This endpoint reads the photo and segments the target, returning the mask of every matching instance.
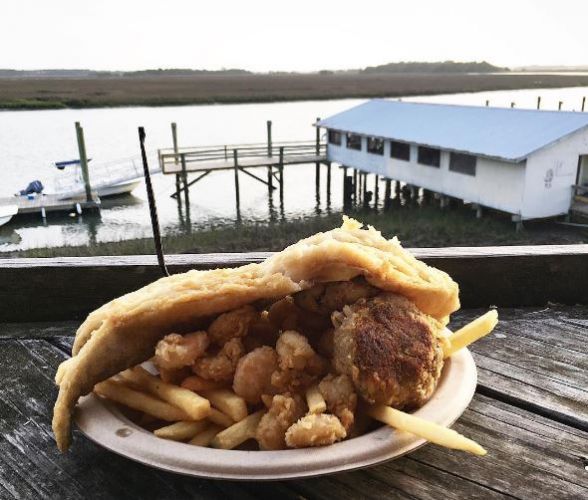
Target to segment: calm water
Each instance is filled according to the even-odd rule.
[[[233,143],[264,142],[266,137],[266,120],[273,120],[273,140],[313,140],[315,131],[311,125],[317,116],[325,117],[364,101],[357,99],[284,103],[147,108],[143,107],[104,109],[0,112],[0,197],[10,196],[32,180],[39,179],[49,188],[56,174],[52,162],[77,158],[74,122],[79,121],[84,125],[88,155],[97,163],[138,162],[137,126],[146,127],[151,164],[156,165],[155,153],[158,148],[171,147],[170,122],[177,121],[180,146],[189,146]],[[26,222],[14,221],[0,228],[0,252],[37,247],[86,244],[96,241],[113,241],[151,235],[144,186],[140,186],[131,195],[113,202],[104,199],[100,216],[85,215],[81,217],[49,215],[46,223],[34,219]],[[286,167],[285,172],[285,193],[284,214],[286,218],[308,216],[342,208],[342,175],[338,168],[333,168],[331,204],[327,206],[325,189],[326,171],[323,167],[320,200],[318,204],[314,187],[314,165]],[[563,110],[579,110],[583,96],[588,94],[588,88],[566,88],[487,92],[406,98],[405,100],[481,105],[488,99],[491,105],[508,107],[513,100],[519,108],[534,108],[538,94],[542,96],[542,109],[557,109],[559,101],[563,101]],[[193,187],[190,193],[191,229],[213,225],[233,224],[236,218],[232,172],[213,173]],[[241,215],[244,220],[266,221],[277,212],[277,194],[272,208],[269,202],[266,187],[245,175],[240,175]],[[174,176],[155,175],[154,180],[161,225],[164,235],[187,230],[185,220],[179,216],[176,202],[168,196],[174,191]]]

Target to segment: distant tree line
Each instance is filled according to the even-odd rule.
[[[509,68],[499,67],[491,64],[485,61],[477,62],[457,62],[453,61],[431,62],[405,62],[389,63],[376,66],[368,66],[360,72],[367,73],[461,73],[483,73],[502,72],[509,71]]]

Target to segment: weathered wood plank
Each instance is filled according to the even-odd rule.
[[[478,394],[455,428],[477,440],[489,449],[489,457],[479,458],[429,445],[404,458],[365,470],[328,477],[282,483],[255,484],[223,483],[188,478],[150,469],[112,454],[95,445],[76,432],[72,450],[66,456],[57,452],[50,430],[50,418],[55,392],[52,377],[57,365],[65,356],[62,351],[43,340],[4,339],[0,343],[0,411],[3,417],[0,421],[1,446],[0,463],[0,486],[13,495],[41,497],[80,498],[85,496],[128,498],[204,497],[209,498],[274,498],[278,495],[284,498],[378,498],[387,497],[432,499],[443,498],[580,498],[588,496],[588,483],[582,459],[588,437],[587,433]]]
[[[413,253],[428,263],[446,271],[460,284],[463,307],[485,307],[491,304],[506,307],[542,305],[552,302],[569,304],[588,303],[588,245],[554,246],[415,249]],[[139,288],[161,277],[155,256],[120,256],[114,257],[61,258],[49,259],[0,259],[0,321],[43,321],[81,319],[89,312],[115,297]],[[167,257],[169,270],[173,273],[184,272],[190,269],[205,269],[241,265],[264,260],[270,253],[237,253],[231,254],[176,255]]]
[[[0,323],[0,338],[26,338],[30,339],[37,338],[51,338],[63,336],[74,336],[80,322],[78,321],[57,321],[55,322],[50,322]]]
[[[586,345],[588,345],[588,307],[579,306],[575,307],[556,307],[541,309],[499,309],[500,321],[493,333],[477,342],[472,347],[479,373],[478,385],[481,392],[535,411],[584,430],[588,430],[588,358]],[[457,328],[482,312],[478,311],[462,311],[456,314],[450,326]]]

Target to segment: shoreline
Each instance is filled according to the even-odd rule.
[[[476,219],[472,210],[466,205],[440,211],[438,206],[432,204],[424,206],[394,206],[388,211],[359,210],[347,212],[350,216],[375,227],[387,238],[398,236],[404,247],[491,246],[516,245],[567,244],[588,242],[588,230],[557,225],[552,221],[534,221],[525,223],[525,229],[518,233],[509,218],[496,212],[490,213],[482,219]],[[199,228],[193,227],[191,233],[163,235],[163,251],[168,254],[226,252],[267,251],[277,251],[307,236],[339,226],[343,217],[341,212],[282,221],[278,220],[261,223],[242,223],[217,227]],[[99,243],[94,246],[85,245],[39,248],[0,252],[0,258],[58,257],[112,255],[154,254],[154,244],[152,238],[136,238],[132,239]]]
[[[71,78],[30,78],[22,79],[0,78],[0,111],[142,107],[154,107],[223,104],[243,104],[351,99],[388,98],[508,90],[528,90],[536,88],[567,88],[588,86],[588,75],[530,75],[493,73],[489,74],[406,74],[344,75],[266,75],[169,77]]]

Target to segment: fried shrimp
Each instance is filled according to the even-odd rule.
[[[155,351],[154,362],[159,368],[166,370],[172,370],[191,365],[200,357],[204,354],[209,344],[209,339],[205,330],[183,335],[174,333],[167,335],[157,343]]]
[[[211,340],[219,345],[223,345],[232,338],[240,338],[246,336],[248,332],[250,324],[258,318],[259,314],[253,306],[247,305],[226,313],[222,314],[215,319],[208,328],[208,332]]]
[[[272,392],[271,381],[272,373],[278,369],[278,356],[275,350],[268,346],[263,346],[255,349],[244,356],[238,362],[235,373],[233,383],[233,389],[236,394],[244,398],[248,403],[253,404],[260,403],[262,394],[268,394]]]
[[[278,339],[276,345],[276,349],[278,356],[279,365],[282,370],[292,369],[300,371],[304,370],[308,363],[316,354],[310,345],[307,338],[296,331],[290,330],[282,333]]]
[[[285,438],[286,430],[295,422],[305,414],[306,410],[306,406],[304,401],[300,395],[291,395],[277,395],[273,397],[268,411],[262,418],[257,429],[256,438],[259,444],[261,450],[277,450],[286,448],[286,442]]]
[[[291,448],[299,448],[328,445],[345,438],[347,434],[345,429],[338,418],[334,415],[322,413],[323,414],[310,414],[303,417],[287,429],[285,437],[286,445]]]
[[[343,313],[333,316],[336,327],[334,337],[334,365],[337,371],[350,376],[356,388],[365,400],[371,403],[381,403],[400,409],[408,409],[420,407],[429,399],[436,387],[443,365],[443,352],[441,338],[443,327],[438,321],[420,311],[410,300],[398,295],[384,293],[372,299],[361,299],[353,305],[344,308]]]
[[[193,367],[193,371],[202,378],[215,381],[230,381],[234,374],[239,360],[245,353],[244,346],[239,338],[233,338],[224,344],[224,345],[216,355],[204,357],[197,360]]]
[[[337,375],[329,374],[323,378],[319,385],[319,390],[326,402],[328,411],[338,417],[346,431],[349,432],[354,422],[354,416],[357,405],[357,396],[351,379],[346,375]]]

